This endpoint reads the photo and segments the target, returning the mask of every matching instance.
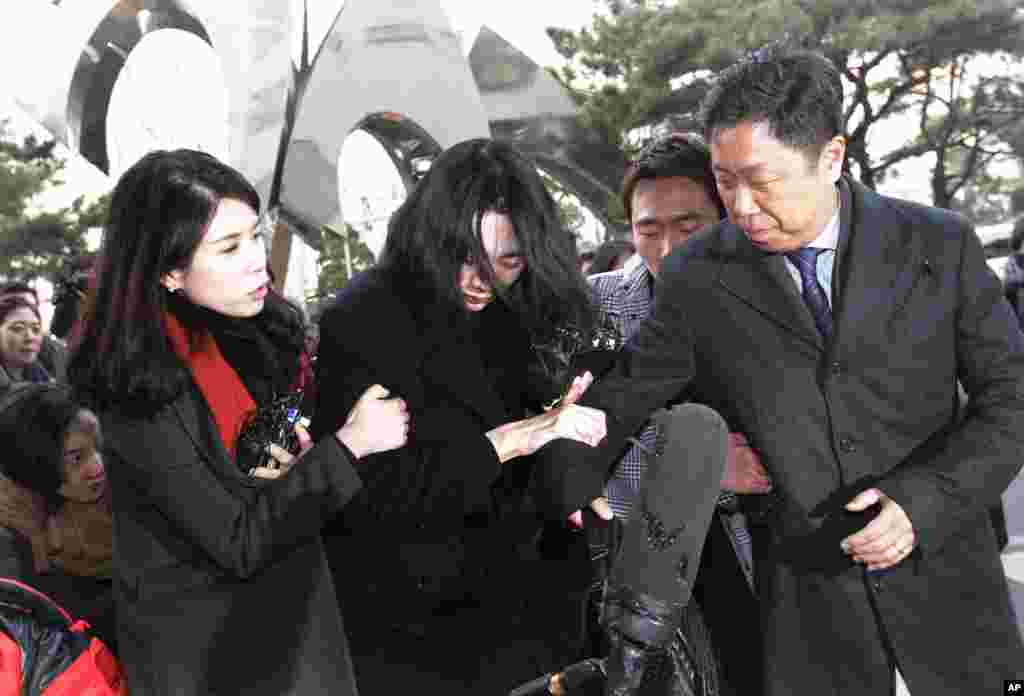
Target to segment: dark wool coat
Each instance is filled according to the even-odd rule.
[[[532,358],[528,336],[508,310],[496,301],[479,315],[476,329],[431,307],[426,292],[404,285],[390,272],[377,268],[351,280],[321,318],[317,372],[320,402],[310,430],[314,437],[340,427],[353,403],[367,387],[377,382],[407,402],[411,416],[410,439],[404,448],[366,457],[360,465],[365,488],[325,536],[345,615],[363,693],[384,694],[405,675],[423,693],[478,693],[482,689],[501,693],[547,669],[563,666],[539,661],[576,659],[547,650],[542,643],[570,645],[558,631],[578,632],[578,612],[562,589],[566,573],[530,582],[524,548],[539,525],[536,515],[520,508],[532,458],[518,458],[501,465],[486,431],[524,417],[527,405],[541,406],[527,368]],[[579,564],[569,563],[585,587],[587,567],[584,546]],[[542,617],[543,602],[559,605]],[[525,618],[523,604],[535,606]]]
[[[133,696],[248,695],[352,695],[357,694],[341,618],[320,537],[321,528],[362,486],[349,454],[332,436],[319,441],[279,480],[263,480],[246,477],[228,455],[202,398],[194,388],[150,419],[125,418],[111,413],[101,413],[115,512],[115,584],[119,647]]]
[[[398,595],[411,593],[442,594],[459,573],[467,522],[485,525],[505,499],[514,500],[529,468],[528,460],[515,460],[502,467],[486,431],[525,416],[529,389],[524,375],[530,358],[528,337],[508,311],[496,303],[484,311],[477,331],[427,308],[425,300],[384,270],[376,269],[352,280],[322,317],[317,372],[321,400],[310,430],[315,438],[342,425],[350,408],[369,385],[379,383],[407,402],[411,417],[410,439],[405,448],[369,456],[362,468],[366,487],[357,506],[346,510],[344,524],[371,546],[379,572],[369,580]],[[373,532],[369,538],[359,533],[370,519]],[[370,575],[368,558],[360,566]],[[357,507],[367,518],[357,518]]]
[[[691,396],[717,409],[735,430],[745,433],[774,480],[769,538],[756,543],[765,644],[766,692],[774,696],[888,694],[892,672],[879,636],[883,627],[912,694],[949,695],[999,693],[1004,679],[1019,678],[1024,668],[1024,647],[1012,617],[1006,581],[986,511],[1019,472],[1024,445],[1024,340],[971,226],[955,213],[884,197],[844,179],[834,295],[835,337],[825,346],[780,255],[763,254],[727,221],[699,233],[665,260],[655,310],[620,363],[617,375],[593,386],[583,401],[608,410],[610,435],[604,447],[592,452],[561,441],[548,448],[542,474],[550,492],[549,514],[562,516],[600,493],[603,474],[622,438],[655,407],[688,388]],[[914,525],[918,544],[913,554],[886,574],[870,580],[840,552],[839,541],[868,522],[841,509],[857,492],[874,485],[902,506]],[[958,379],[970,398],[965,414],[958,414]]]

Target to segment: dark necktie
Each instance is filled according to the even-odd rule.
[[[804,247],[795,251],[785,253],[786,257],[794,264],[800,273],[803,298],[813,317],[815,324],[823,338],[827,341],[831,338],[833,327],[832,316],[827,296],[817,277],[817,259],[820,253],[827,250],[820,248]]]

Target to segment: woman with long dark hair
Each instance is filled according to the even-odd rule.
[[[526,582],[513,543],[528,541],[533,529],[525,524],[518,539],[511,532],[530,476],[531,454],[553,438],[568,437],[593,445],[605,436],[604,414],[573,404],[589,383],[589,375],[572,380],[570,338],[589,336],[597,322],[587,287],[578,269],[573,237],[559,222],[557,207],[532,163],[508,145],[480,138],[460,143],[443,152],[392,218],[380,265],[349,282],[321,318],[318,368],[320,404],[311,428],[314,435],[337,427],[362,387],[378,382],[407,400],[413,424],[407,447],[375,457],[363,505],[349,507],[329,538],[329,553],[349,623],[363,693],[395,693],[409,682],[425,693],[482,693],[506,688],[535,673],[537,662],[515,662],[527,640],[560,641],[550,615],[546,626],[515,624],[527,598],[560,591],[555,577]],[[560,405],[544,411],[568,390]]]
[[[69,369],[69,378],[101,418],[115,513],[115,593],[120,651],[132,694],[355,694],[341,619],[319,536],[322,525],[360,489],[361,458],[403,445],[409,423],[404,403],[376,385],[366,385],[339,426],[311,443],[298,431],[299,446],[287,450],[267,428],[294,387],[304,338],[299,315],[269,289],[259,196],[238,172],[202,152],[178,150],[151,152],[123,174],[113,193],[92,298]]]

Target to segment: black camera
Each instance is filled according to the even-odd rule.
[[[252,475],[257,468],[278,469],[278,462],[269,454],[269,445],[274,444],[280,446],[294,456],[300,455],[300,443],[295,432],[295,424],[308,422],[301,413],[304,392],[298,391],[274,399],[252,413],[243,425],[237,441],[237,463],[244,473]]]

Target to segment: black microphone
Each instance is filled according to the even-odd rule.
[[[654,451],[645,453],[646,466],[639,496],[628,521],[612,520],[612,525],[622,525],[618,533],[607,534],[614,547],[602,602],[601,622],[610,650],[602,659],[582,661],[554,675],[546,675],[514,689],[513,696],[602,693],[623,696],[639,694],[641,683],[652,679],[673,680],[684,683],[683,689],[667,689],[665,693],[705,693],[709,680],[718,683],[713,661],[698,653],[710,652],[705,631],[697,630],[700,635],[688,636],[689,626],[699,620],[699,609],[689,605],[700,556],[719,492],[728,452],[728,429],[723,419],[711,408],[687,403],[657,412],[653,418],[658,433]],[[703,646],[693,644],[696,637],[706,642]]]
[[[679,661],[688,662],[689,654],[674,652],[669,660],[669,648],[677,635],[690,599],[701,553],[720,488],[728,452],[728,427],[714,410],[697,404],[685,404],[658,412],[654,418],[658,434],[655,455],[648,457],[639,497],[623,530],[620,550],[612,565],[603,600],[602,623],[610,647],[605,662],[607,693],[621,696],[637,693],[648,669],[663,671],[666,660],[680,667]],[[694,665],[690,664],[671,678],[695,680]]]

